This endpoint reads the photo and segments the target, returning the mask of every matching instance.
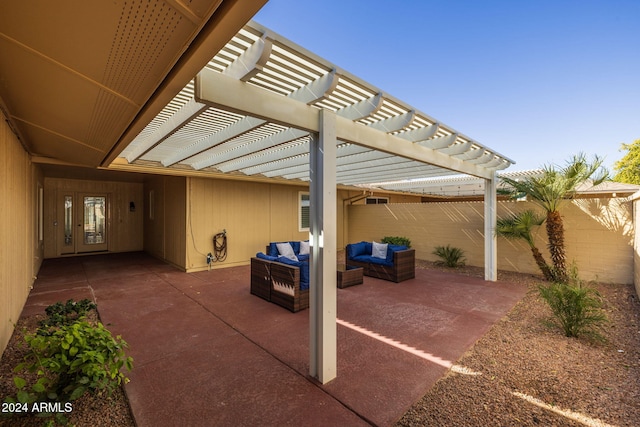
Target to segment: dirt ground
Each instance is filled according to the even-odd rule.
[[[530,275],[500,272],[498,280],[527,283],[531,290],[519,303],[463,356],[456,364],[480,375],[466,375],[450,371],[418,402],[402,418],[396,426],[640,426],[640,306],[633,285],[594,284],[604,299],[608,323],[602,328],[608,342],[602,343],[565,337],[560,330],[549,327],[544,320],[550,316],[550,311],[535,292],[540,279]],[[461,273],[482,276],[482,269],[466,268]],[[422,268],[435,268],[429,264]]]

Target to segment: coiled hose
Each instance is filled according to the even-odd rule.
[[[227,243],[226,228],[222,233],[217,233],[213,238],[213,244],[214,250],[213,257],[212,261],[216,262],[217,261],[224,261],[227,256]]]

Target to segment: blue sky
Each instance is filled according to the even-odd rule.
[[[258,22],[406,103],[515,161],[509,171],[533,169],[549,163],[562,164],[577,152],[605,157],[605,164],[610,167],[623,156],[619,145],[640,139],[640,0],[573,1],[565,0],[399,1],[335,0],[270,0],[254,18]]]

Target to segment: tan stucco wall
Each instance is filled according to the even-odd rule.
[[[299,192],[309,192],[308,186],[254,182],[243,180],[161,176],[150,176],[145,179],[143,198],[145,202],[144,223],[144,250],[153,255],[189,272],[249,264],[251,258],[271,241],[304,240],[309,238],[308,231],[300,231],[298,226]],[[337,190],[336,232],[338,249],[345,246],[344,236],[349,225],[346,213],[350,203],[364,203],[364,197],[371,194],[362,190]],[[227,259],[207,265],[207,253],[214,253],[212,236],[223,231],[227,231]],[[388,197],[391,203],[420,203],[420,197],[393,194],[374,194],[375,197]],[[151,198],[153,198],[153,219],[151,215]]]
[[[300,191],[308,191],[307,187],[215,179],[188,178],[187,198],[186,269],[191,272],[210,268],[206,263],[206,255],[213,252],[213,235],[227,230],[227,257],[225,261],[212,263],[211,268],[245,265],[259,251],[264,251],[265,245],[272,241],[303,240],[308,238],[308,232],[300,232],[298,226],[298,199]]]
[[[0,353],[4,351],[18,319],[43,258],[43,246],[38,229],[39,195],[38,189],[43,187],[42,175],[37,167],[32,164],[28,155],[24,150],[16,137],[7,125],[5,116],[0,112],[0,157],[3,166],[0,170],[0,239],[0,259],[2,263],[0,270]]]
[[[418,259],[434,261],[438,259],[432,253],[434,247],[448,244],[465,250],[468,265],[484,266],[484,207],[482,202],[443,203],[371,205],[367,206],[350,206],[348,210],[349,231],[347,241],[354,242],[365,240],[378,240],[385,236],[404,236],[410,238]],[[634,260],[632,210],[631,202],[618,199],[580,199],[568,202],[561,209],[565,225],[565,236],[568,262],[575,261],[582,278],[588,280],[598,280],[617,283],[632,283],[634,278],[633,265]],[[529,249],[525,244],[498,238],[498,269],[538,274],[538,269],[534,262]],[[540,209],[528,202],[498,202],[498,218],[527,209]],[[537,246],[550,262],[546,246],[546,233],[543,227],[536,231]]]
[[[186,269],[186,235],[187,231],[186,212],[187,179],[183,177],[161,176],[150,176],[144,182],[144,250],[154,256],[164,260],[182,269]]]

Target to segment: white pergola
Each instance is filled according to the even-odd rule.
[[[451,176],[421,179],[414,179],[373,184],[375,187],[397,192],[403,192],[416,193],[425,196],[431,196],[446,199],[454,199],[458,197],[480,197],[484,196],[484,180],[473,176],[465,175],[460,175],[456,176]],[[517,180],[524,179],[534,176],[539,176],[543,173],[541,169],[531,170],[509,172],[497,173],[497,178],[505,177]],[[508,190],[511,188],[502,182],[497,182],[498,190],[503,189]]]
[[[497,270],[494,229],[496,218],[496,171],[509,167],[513,161],[389,95],[255,22],[249,22],[120,154],[109,168],[166,173],[296,181],[309,184],[311,205],[310,362],[310,374],[325,383],[336,377],[336,188],[340,185],[372,189],[377,184],[464,174],[484,180],[485,201],[485,279],[496,280]],[[420,193],[409,185],[401,191]]]

